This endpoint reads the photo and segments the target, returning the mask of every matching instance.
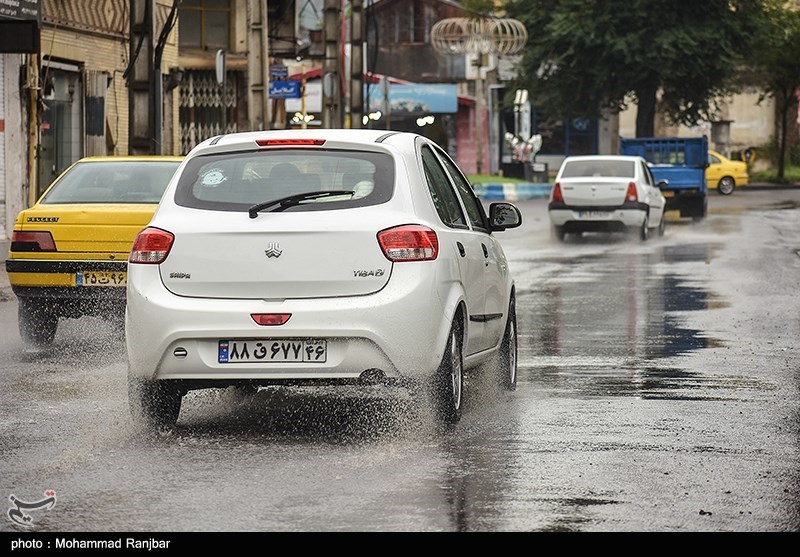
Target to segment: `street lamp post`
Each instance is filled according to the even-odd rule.
[[[438,21],[431,29],[431,43],[438,52],[448,55],[462,55],[466,54],[477,55],[478,62],[476,82],[476,107],[475,130],[476,152],[476,169],[479,174],[483,171],[483,142],[484,131],[483,114],[486,103],[482,70],[482,57],[488,54],[507,55],[520,53],[527,40],[527,31],[522,23],[515,19],[479,17],[481,18],[449,18]]]

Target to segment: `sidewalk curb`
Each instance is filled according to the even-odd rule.
[[[487,183],[473,184],[473,189],[478,197],[485,200],[499,200],[516,201],[548,197],[553,183],[515,182],[493,182]],[[789,190],[800,189],[800,183],[783,184],[763,183],[753,183],[737,187],[733,195],[749,191],[770,190]],[[716,189],[709,189],[709,195],[716,193]]]
[[[519,182],[512,183],[510,182],[499,182],[495,183],[490,183],[474,184],[473,189],[478,197],[487,200],[502,200],[515,201],[540,198],[545,198],[549,196],[553,184],[547,183]]]

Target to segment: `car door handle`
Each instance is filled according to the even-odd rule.
[[[459,253],[461,257],[465,257],[466,253],[465,249],[462,243],[460,242],[456,242]]]

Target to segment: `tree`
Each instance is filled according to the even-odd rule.
[[[762,12],[762,0],[509,0],[506,4],[509,15],[525,23],[529,36],[516,85],[529,90],[536,106],[548,113],[597,118],[605,108],[620,112],[631,103],[637,104],[636,137],[654,136],[656,110],[660,110],[675,124],[695,125],[702,120],[711,120],[718,109],[717,99],[733,90],[737,66],[749,49]]]
[[[762,90],[761,100],[770,97],[775,99],[779,116],[778,151],[778,178],[784,177],[788,132],[793,108],[798,106],[798,91],[800,91],[800,10],[786,9],[784,2],[773,0],[766,5],[765,17],[750,59],[749,70],[749,81]]]

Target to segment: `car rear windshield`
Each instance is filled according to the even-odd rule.
[[[340,150],[280,149],[203,155],[190,159],[181,175],[175,197],[176,204],[187,207],[225,211],[246,211],[252,206],[303,194],[338,190],[346,193],[308,199],[286,208],[287,211],[327,210],[375,205],[388,201],[393,194],[394,180],[394,162],[388,154],[364,151]]]
[[[56,184],[50,189],[42,200],[41,204],[108,203],[159,203],[165,189],[180,163],[179,161],[108,161],[104,162],[79,162],[60,178]]]
[[[561,178],[588,177],[610,177],[631,178],[635,177],[635,166],[633,161],[605,160],[597,160],[585,161],[567,161],[563,170]]]

